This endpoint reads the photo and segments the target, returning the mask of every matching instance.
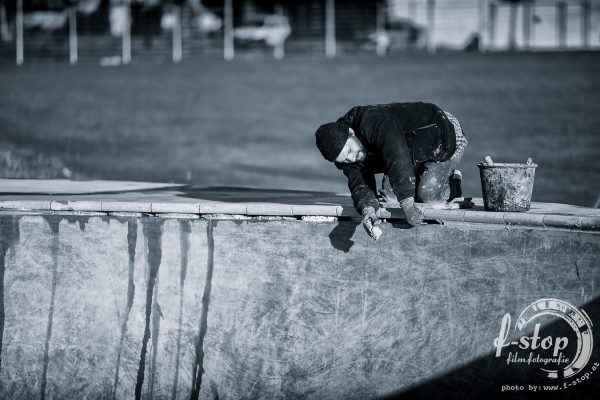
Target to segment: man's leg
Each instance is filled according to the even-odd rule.
[[[461,159],[468,142],[463,132],[459,121],[451,114],[445,111],[446,115],[453,125],[456,136],[456,149],[454,154],[449,160],[442,162],[428,162],[420,164],[415,168],[416,181],[416,200],[422,202],[433,202],[448,201],[457,197],[462,197],[462,193],[460,187],[461,173],[455,168]],[[381,188],[378,193],[381,201],[390,204],[399,202],[389,184],[389,179],[384,175]]]
[[[456,138],[456,149],[454,154],[449,160],[442,162],[427,162],[419,166],[417,173],[417,199],[423,202],[449,201],[453,198],[462,196],[460,185],[461,174],[456,168],[463,155],[465,147],[468,143],[463,133],[462,128],[459,122],[452,114],[445,112],[454,127]]]
[[[418,179],[416,191],[418,201],[425,203],[431,202],[449,201],[451,189],[450,186],[450,180],[453,176],[457,162],[451,159],[444,162],[428,162],[424,163],[421,174]]]

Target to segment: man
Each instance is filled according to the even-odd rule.
[[[316,143],[324,158],[334,163],[346,176],[355,208],[363,217],[363,224],[368,233],[373,236],[373,227],[380,223],[376,213],[380,205],[377,196],[377,188],[374,173],[385,173],[380,196],[388,203],[398,202],[411,226],[419,225],[423,219],[422,213],[415,205],[415,201],[425,202],[448,201],[462,195],[460,188],[460,172],[455,169],[462,156],[467,143],[459,123],[451,114],[430,103],[415,102],[357,106],[336,121],[322,125],[316,131]]]

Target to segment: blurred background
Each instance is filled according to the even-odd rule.
[[[538,165],[533,200],[600,206],[600,0],[345,0],[193,0],[185,1],[129,0],[0,0],[0,177],[142,180],[187,183],[202,186],[235,186],[340,192],[348,192],[344,175],[321,157],[314,144],[314,131],[320,124],[336,119],[357,104],[414,101],[434,102],[461,120],[469,144],[462,162],[464,195],[481,197],[477,163],[489,154],[496,162],[523,162],[531,156]]]

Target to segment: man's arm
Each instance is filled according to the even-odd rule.
[[[376,211],[379,207],[379,203],[375,195],[376,191],[376,183],[374,174],[370,171],[363,168],[363,163],[345,164],[336,163],[336,166],[344,172],[348,180],[348,184],[355,207],[359,214],[362,214],[364,209],[367,207],[373,207]]]

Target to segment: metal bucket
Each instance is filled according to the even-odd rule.
[[[521,164],[503,163],[485,164],[481,163],[477,165],[479,166],[483,198],[485,210],[490,211],[502,211],[509,212],[529,210],[533,188],[536,164]]]

